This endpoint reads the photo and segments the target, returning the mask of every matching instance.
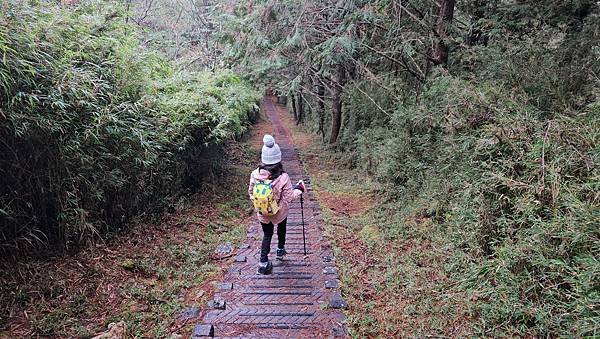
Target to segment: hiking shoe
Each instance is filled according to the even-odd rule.
[[[265,274],[270,274],[272,270],[272,263],[269,261],[265,262],[263,262],[259,263],[258,272],[258,274],[267,275]]]
[[[279,260],[283,260],[284,255],[288,253],[284,250],[286,249],[279,249],[279,247],[276,251],[276,259]]]

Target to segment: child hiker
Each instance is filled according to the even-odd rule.
[[[258,269],[258,274],[269,274],[272,269],[272,265],[268,258],[270,247],[275,225],[277,225],[278,246],[276,252],[276,259],[281,261],[286,253],[285,246],[286,227],[289,208],[289,203],[300,196],[305,190],[303,182],[299,181],[296,185],[292,185],[289,176],[283,169],[281,161],[281,151],[272,135],[264,135],[261,157],[262,162],[258,168],[251,173],[248,191],[250,197],[257,212],[257,216],[261,224],[264,235],[262,240],[260,261]]]

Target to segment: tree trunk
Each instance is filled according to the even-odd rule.
[[[484,32],[482,28],[481,19],[484,19],[486,15],[484,8],[487,2],[486,0],[479,0],[475,2],[476,6],[475,10],[471,13],[473,25],[465,40],[466,44],[469,46],[482,45],[487,47],[488,43],[488,36]]]
[[[332,118],[331,131],[329,143],[331,144],[335,144],[338,138],[341,126],[342,108],[342,98],[343,86],[345,78],[345,73],[344,69],[342,65],[338,65],[336,69],[335,82],[333,88]]]
[[[322,139],[324,142],[325,140],[324,121],[325,107],[325,87],[322,85],[318,85],[319,111],[318,109],[319,119],[319,132],[321,133]]]
[[[292,105],[294,120],[297,121],[297,111],[296,100],[295,95],[292,95]]]
[[[126,24],[129,23],[130,15],[131,11],[130,13],[131,4],[132,0],[127,0],[126,11],[126,15],[125,22]]]
[[[455,4],[455,0],[440,0],[440,5],[436,28],[437,40],[434,49],[433,57],[435,65],[447,65],[448,61],[448,52],[449,54],[448,46],[446,42],[447,38],[448,29],[452,22]]]
[[[302,91],[299,91],[297,97],[297,118],[296,123],[298,124],[302,122],[303,120],[304,114],[304,110],[303,95]]]

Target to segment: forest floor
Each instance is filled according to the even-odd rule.
[[[185,199],[176,208],[174,213],[164,215],[153,222],[138,222],[106,242],[92,246],[72,255],[3,264],[0,268],[0,338],[50,337],[55,338],[88,338],[106,331],[110,323],[117,324],[111,333],[124,332],[125,337],[189,337],[195,324],[203,315],[202,308],[215,292],[215,286],[232,260],[237,246],[245,237],[246,228],[251,218],[252,210],[246,198],[248,174],[255,167],[262,143],[263,128],[269,128],[269,122],[260,119],[241,142],[229,142],[225,149],[224,176],[215,181],[215,185],[203,188],[203,192]],[[215,255],[216,246],[230,242],[231,254]],[[183,316],[179,313],[186,309],[191,312]]]
[[[315,195],[322,209],[326,224],[325,235],[333,239],[336,261],[340,274],[342,294],[349,306],[345,313],[350,336],[355,338],[376,337],[447,337],[468,336],[472,330],[473,306],[465,295],[453,288],[455,284],[444,268],[445,254],[441,239],[437,239],[431,231],[434,223],[428,218],[410,216],[400,220],[396,212],[398,201],[387,201],[382,193],[383,188],[356,169],[352,169],[347,165],[352,154],[342,154],[323,144],[319,135],[309,132],[301,126],[296,126],[291,114],[282,114],[284,122],[292,132],[293,138],[307,171],[311,177]]]

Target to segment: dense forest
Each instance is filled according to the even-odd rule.
[[[470,0],[336,0],[170,1],[148,0],[55,2],[10,0],[0,3],[0,253],[4,257],[77,248],[102,238],[138,217],[154,214],[172,206],[179,196],[193,192],[218,171],[223,142],[239,138],[257,117],[260,93],[269,90],[285,98],[299,129],[315,132],[334,163],[370,179],[379,200],[381,243],[400,243],[413,232],[407,218],[430,219],[430,233],[443,253],[443,268],[450,281],[436,290],[465,293],[474,306],[468,317],[476,336],[593,337],[600,334],[600,5],[596,0],[492,1]],[[369,322],[352,322],[354,336],[391,336],[391,332],[368,332]]]
[[[224,55],[242,74],[272,86],[288,97],[296,119],[321,133],[323,140],[340,153],[346,164],[377,179],[380,192],[395,205],[387,219],[385,242],[400,241],[407,226],[401,221],[409,214],[432,218],[436,232],[444,233],[447,266],[453,281],[479,301],[476,314],[486,335],[595,336],[600,329],[600,193],[599,186],[600,126],[600,7],[596,1],[428,1],[256,1],[240,4],[228,15],[226,40],[231,46]]]
[[[0,223],[0,252],[8,255],[47,246],[63,248],[74,246],[121,227],[134,216],[166,207],[183,191],[196,189],[214,166],[218,166],[219,147],[225,139],[241,135],[257,112],[258,94],[238,76],[226,70],[193,72],[178,67],[158,50],[142,47],[136,27],[127,24],[127,16],[123,6],[106,3],[86,2],[73,7],[10,1],[2,5],[0,40],[2,49],[0,107],[1,116]]]

